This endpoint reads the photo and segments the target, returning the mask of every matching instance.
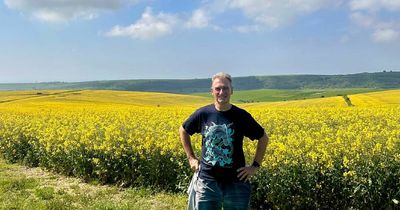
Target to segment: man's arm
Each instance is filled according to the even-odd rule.
[[[264,131],[264,135],[258,140],[257,147],[254,160],[255,161],[259,164],[261,165],[265,154],[267,145],[268,145],[269,139],[266,133]],[[239,168],[237,171],[239,172],[238,177],[241,180],[247,181],[250,177],[254,175],[258,169],[258,167],[250,166],[244,166],[246,167]]]
[[[190,166],[192,170],[197,171],[199,167],[199,161],[195,155],[191,144],[190,136],[181,125],[179,129],[180,139],[182,144],[185,152],[187,156]]]
[[[254,160],[255,161],[259,164],[261,165],[265,154],[267,145],[268,145],[269,139],[266,133],[264,131],[264,135],[258,140],[257,147]]]

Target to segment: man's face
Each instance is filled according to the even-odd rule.
[[[220,104],[228,104],[230,101],[230,96],[231,96],[233,92],[232,89],[231,84],[229,81],[229,80],[222,78],[217,78],[213,81],[211,89],[211,94],[213,95],[215,102],[219,103]]]

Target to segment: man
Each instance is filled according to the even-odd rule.
[[[214,98],[214,103],[206,106],[199,109],[188,118],[179,129],[181,141],[189,161],[190,166],[194,171],[198,171],[198,178],[194,185],[195,197],[195,208],[200,210],[207,209],[211,210],[224,208],[224,210],[237,209],[248,209],[249,205],[251,189],[248,181],[257,171],[262,161],[266,148],[268,142],[268,138],[264,130],[254,119],[248,112],[235,106],[230,103],[230,97],[233,93],[232,80],[230,75],[222,72],[213,76],[212,80],[211,93]],[[243,149],[243,139],[245,136],[253,140],[258,138],[258,142],[254,160],[252,165],[246,167]],[[201,162],[195,155],[191,145],[190,136],[196,133],[202,133],[202,151]]]

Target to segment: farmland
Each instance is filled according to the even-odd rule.
[[[196,108],[211,102],[211,98],[173,94],[114,91],[64,91],[12,91],[0,93],[0,152],[4,158],[11,162],[17,162],[32,166],[39,166],[56,172],[81,178],[85,180],[114,184],[125,187],[134,186],[148,187],[173,192],[183,192],[187,186],[191,176],[185,156],[181,147],[177,131],[180,125]],[[264,127],[270,138],[270,142],[262,168],[252,180],[253,190],[252,207],[302,208],[396,208],[400,199],[400,99],[400,90],[386,91],[354,94],[349,96],[352,106],[346,103],[342,96],[327,97],[304,100],[237,104],[250,112]],[[247,162],[251,163],[256,143],[245,139],[245,149],[247,156]],[[200,154],[200,135],[193,137],[195,153]]]
[[[338,89],[292,89],[288,90],[278,89],[268,89],[246,90],[234,90],[234,93],[231,98],[232,102],[237,103],[267,102],[288,101],[309,99],[318,98],[333,97],[337,96],[350,95],[361,93],[375,92],[380,90],[379,89],[365,88],[340,88]],[[204,92],[202,93],[195,93],[191,94],[194,95],[206,97],[211,94],[208,92]]]

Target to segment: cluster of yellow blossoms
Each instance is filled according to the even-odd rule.
[[[394,103],[376,102],[368,104],[368,97],[378,98],[380,94],[354,96],[355,106],[348,107],[340,103],[340,97],[314,100],[311,106],[304,106],[308,101],[281,103],[238,105],[245,107],[262,125],[270,137],[270,141],[262,168],[253,180],[254,192],[253,205],[272,205],[278,207],[320,208],[333,207],[344,208],[383,207],[393,207],[400,196],[400,107],[396,100],[400,96],[399,92],[388,92],[393,98],[382,93],[381,97]],[[126,185],[139,185],[160,187],[171,190],[181,190],[186,187],[191,175],[178,135],[178,129],[181,124],[197,107],[192,104],[188,105],[172,104],[165,106],[153,101],[150,105],[137,103],[131,98],[132,103],[91,102],[59,100],[43,100],[34,102],[8,103],[0,104],[0,153],[11,161],[22,161],[29,165],[38,165],[57,171],[85,178]],[[245,140],[245,149],[249,163],[254,155],[256,142]],[[193,139],[195,151],[200,154],[200,135],[195,135]],[[337,105],[326,102],[334,101]]]

